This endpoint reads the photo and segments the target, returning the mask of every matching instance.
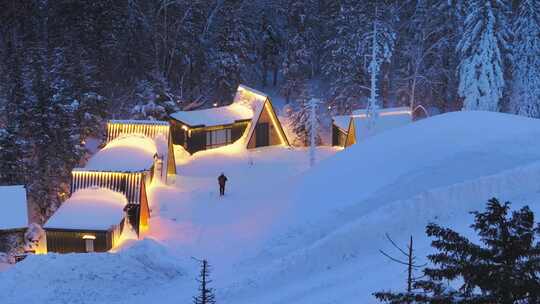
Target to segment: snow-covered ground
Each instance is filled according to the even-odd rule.
[[[130,245],[115,254],[49,255],[30,257],[0,275],[0,303],[7,303],[115,303],[189,303],[195,292],[196,263],[191,257],[208,258],[213,267],[213,285],[217,290],[217,303],[376,303],[370,293],[383,289],[405,287],[405,269],[400,265],[390,262],[378,253],[379,248],[392,252],[392,248],[383,235],[388,232],[399,244],[404,244],[410,235],[414,236],[416,253],[422,262],[431,249],[423,231],[428,221],[436,222],[470,235],[471,211],[483,209],[487,199],[493,196],[512,201],[515,208],[528,204],[535,212],[539,212],[540,186],[540,121],[496,113],[460,112],[441,115],[382,133],[343,151],[327,148],[318,149],[318,162],[314,168],[309,168],[307,151],[281,148],[266,148],[248,152],[235,152],[228,148],[198,153],[188,159],[177,153],[178,176],[175,185],[154,185],[151,189],[152,218],[147,240]],[[217,177],[222,171],[230,178],[225,198],[218,198]]]

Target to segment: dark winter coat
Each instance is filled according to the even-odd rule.
[[[225,186],[226,181],[228,180],[226,176],[222,174],[218,177],[218,180],[220,186]]]

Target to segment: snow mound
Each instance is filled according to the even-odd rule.
[[[36,303],[124,303],[126,298],[135,299],[153,291],[154,289],[186,276],[184,270],[180,267],[177,259],[168,254],[165,248],[153,241],[146,239],[116,254],[106,253],[80,254],[53,254],[30,256],[20,263],[4,272],[0,272],[0,285],[2,289],[0,296],[0,302],[6,304],[25,303],[29,304]]]
[[[340,152],[298,177],[291,193],[290,209],[280,220],[281,231],[274,232],[273,239],[252,259],[246,259],[239,267],[246,276],[221,291],[226,303],[249,303],[255,300],[259,303],[377,303],[371,294],[382,289],[402,290],[405,282],[404,269],[381,256],[378,249],[393,250],[384,235],[387,231],[400,244],[404,244],[410,235],[414,235],[417,256],[423,259],[431,250],[423,229],[428,222],[437,222],[470,236],[471,211],[483,209],[487,200],[493,196],[512,201],[514,209],[529,204],[533,210],[539,211],[540,186],[535,182],[540,175],[540,120],[489,112],[455,112],[433,117],[379,134]]]
[[[110,142],[90,159],[84,169],[96,171],[106,171],[129,172],[140,171],[147,170],[152,167],[154,160],[154,155],[159,151],[154,140],[143,135],[128,135],[119,137]]]
[[[359,202],[374,195],[392,200],[410,196],[425,190],[476,178],[523,165],[540,159],[540,120],[492,112],[453,112],[430,118],[382,133],[350,147],[323,162],[299,178],[299,190],[295,196],[295,201],[300,208],[304,208],[306,204],[324,214],[324,210],[337,208]]]
[[[123,208],[127,205],[127,198],[121,193],[104,188],[95,188],[88,188],[77,191],[67,200],[60,207],[47,222],[44,227],[49,228],[89,229],[100,230],[107,230],[113,225],[118,225],[124,216]]]

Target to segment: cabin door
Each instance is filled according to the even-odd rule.
[[[269,146],[269,124],[267,123],[258,123],[256,127],[256,147]]]
[[[94,252],[94,239],[90,239],[91,238],[83,240],[85,241],[85,246],[86,252]]]

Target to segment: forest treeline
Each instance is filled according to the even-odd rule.
[[[345,114],[364,105],[375,90],[379,107],[402,105],[423,106],[433,113],[460,109],[504,111],[538,118],[540,94],[540,0],[380,0],[368,1],[346,0],[61,0],[2,0],[0,7],[0,184],[26,184],[41,221],[47,218],[67,194],[70,171],[86,154],[84,143],[89,136],[100,136],[107,118],[163,119],[172,111],[227,104],[239,83],[278,93],[289,103],[291,113],[306,111],[307,100],[318,97],[336,114]],[[292,115],[300,125],[305,124],[304,115]],[[295,126],[301,134],[306,128]]]

